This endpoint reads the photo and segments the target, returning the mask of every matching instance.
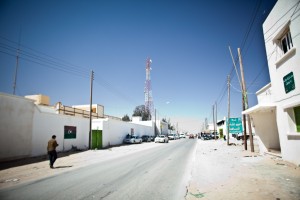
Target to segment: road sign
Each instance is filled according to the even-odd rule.
[[[241,118],[229,118],[229,133],[242,133],[243,131],[242,122]]]

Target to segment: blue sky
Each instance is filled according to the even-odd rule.
[[[170,118],[171,122],[178,125],[182,130],[199,131],[205,118],[212,122],[212,105],[217,102],[219,120],[227,115],[227,91],[226,81],[228,73],[232,75],[231,99],[231,116],[240,118],[242,106],[238,80],[236,74],[231,72],[233,66],[228,47],[230,45],[235,58],[237,55],[237,48],[242,48],[242,52],[246,83],[248,87],[250,107],[257,103],[255,92],[270,82],[262,30],[262,24],[276,2],[275,0],[231,0],[227,1],[217,0],[212,1],[182,0],[114,0],[80,1],[74,0],[46,1],[28,1],[0,0],[0,92],[12,94],[14,73],[16,65],[16,50],[20,39],[20,55],[16,94],[22,96],[34,94],[43,94],[50,97],[51,105],[61,101],[64,105],[74,105],[89,104],[90,85],[89,74],[92,69],[95,73],[93,96],[93,102],[105,106],[105,114],[121,117],[127,114],[131,116],[135,107],[144,103],[144,89],[146,60],[148,56],[153,60],[151,75],[153,98],[158,117]]]

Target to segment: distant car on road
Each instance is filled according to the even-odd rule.
[[[180,134],[180,138],[186,138],[185,134],[181,133],[183,134]]]
[[[189,139],[194,139],[194,135],[192,134],[190,134],[189,137]]]
[[[155,139],[155,143],[158,143],[156,142],[161,143],[168,143],[169,141],[168,137],[165,135],[158,135]]]
[[[144,135],[141,137],[143,142],[151,142],[151,139],[149,135]]]
[[[142,138],[138,136],[132,135],[127,135],[123,141],[124,143],[131,144],[138,143],[142,143]]]

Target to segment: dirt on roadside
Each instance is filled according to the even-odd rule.
[[[279,158],[267,155],[260,155],[257,153],[252,153],[248,151],[244,151],[242,144],[227,146],[224,141],[206,141],[198,140],[196,156],[192,173],[192,178],[188,187],[188,191],[186,196],[186,200],[199,199],[251,199],[271,199],[275,200],[284,199],[291,199],[300,200],[300,168]]]

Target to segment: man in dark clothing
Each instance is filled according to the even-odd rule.
[[[49,157],[50,164],[50,168],[55,168],[53,167],[55,160],[56,162],[57,156],[56,148],[58,145],[56,141],[56,136],[54,135],[53,134],[52,139],[49,140],[48,143],[47,149]]]

